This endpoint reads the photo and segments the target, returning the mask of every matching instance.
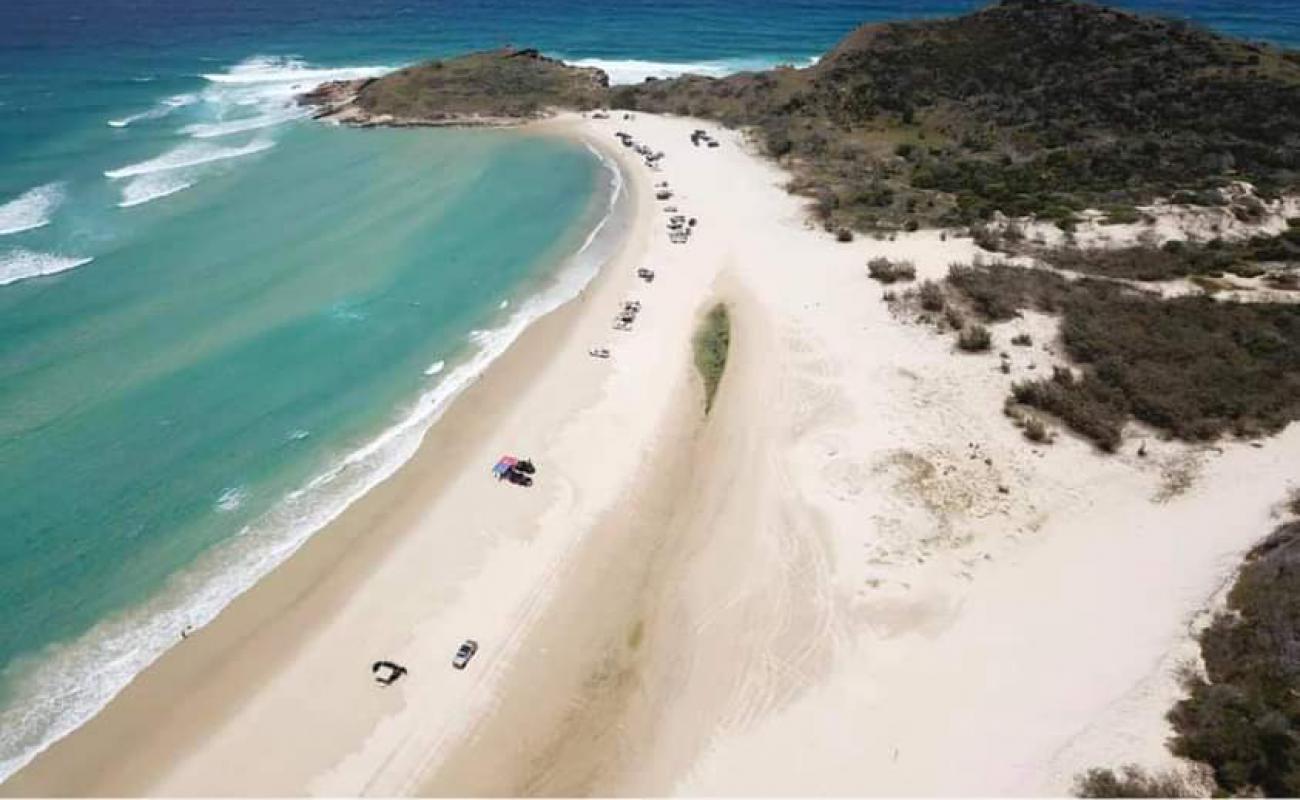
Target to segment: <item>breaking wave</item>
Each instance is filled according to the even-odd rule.
[[[190,94],[173,96],[162,101],[156,106],[146,111],[118,119],[109,120],[107,124],[111,127],[124,128],[138,121],[159,119],[168,115],[177,109],[192,105],[198,101],[198,96]]]
[[[109,179],[135,179],[123,187],[119,207],[132,207],[164,198],[191,187],[207,172],[203,166],[266,151],[275,145],[272,129],[308,116],[308,111],[297,104],[296,97],[325,81],[373,77],[389,71],[388,67],[352,67],[336,69],[313,67],[298,59],[258,56],[241,62],[224,71],[201,75],[208,85],[198,93],[172,96],[147,111],[108,122],[111,126],[124,128],[139,120],[163,118],[178,108],[190,106],[187,123],[177,131],[190,139],[207,140],[253,133],[258,138],[239,147],[188,142],[150,159],[104,172]]]
[[[94,260],[90,257],[74,257],[35,252],[22,249],[16,249],[0,255],[0,287],[28,279],[52,275],[80,267]]]
[[[159,173],[146,174],[135,177],[122,188],[122,200],[116,204],[121,208],[127,208],[140,205],[175,194],[193,186],[194,182],[183,175],[172,172],[163,172]]]
[[[0,206],[0,235],[13,234],[42,227],[50,223],[54,211],[63,200],[64,196],[63,185],[59,183],[51,183],[31,189],[14,199]]]
[[[235,65],[225,72],[202,74],[203,78],[213,83],[233,85],[247,85],[285,83],[298,83],[307,89],[324,82],[336,80],[352,80],[380,76],[392,68],[375,66],[365,67],[328,68],[310,67],[300,59],[289,57],[265,56],[254,56]]]
[[[267,140],[259,140],[240,147],[220,147],[211,145],[193,144],[182,145],[156,158],[104,172],[105,177],[117,179],[180,169],[256,154],[274,147],[274,142]]]
[[[649,78],[666,79],[688,74],[702,75],[708,77],[722,77],[740,72],[766,70],[783,65],[802,67],[810,66],[819,61],[817,57],[794,59],[753,57],[690,62],[663,62],[631,59],[617,60],[592,58],[564,59],[574,66],[599,68],[609,76],[611,84],[619,85],[640,83]]]

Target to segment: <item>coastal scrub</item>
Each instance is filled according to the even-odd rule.
[[[703,381],[705,390],[705,408],[706,414],[710,412],[717,389],[725,369],[731,336],[729,313],[725,304],[719,303],[710,310],[699,327],[693,341],[695,365]]]

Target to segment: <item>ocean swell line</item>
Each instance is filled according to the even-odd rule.
[[[470,333],[470,341],[477,346],[473,353],[419,398],[403,419],[286,497],[263,516],[190,567],[173,576],[163,591],[137,608],[105,620],[73,642],[55,645],[10,663],[3,677],[13,690],[11,702],[0,713],[0,782],[7,778],[55,742],[73,732],[107,705],[131,680],[178,642],[178,632],[207,625],[228,605],[304,545],[310,537],[402,466],[417,450],[425,434],[459,396],[536,321],[577,296],[597,274],[603,259],[593,246],[615,214],[623,195],[624,178],[616,163],[593,149],[610,176],[608,208],[580,247],[547,287],[529,298],[498,328]],[[218,499],[218,508],[234,504],[233,489]]]

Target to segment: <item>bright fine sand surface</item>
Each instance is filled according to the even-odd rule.
[[[741,135],[691,120],[615,113],[610,121],[563,119],[547,125],[618,154],[627,178],[626,244],[581,297],[537,324],[433,427],[418,455],[219,618],[140,676],[103,714],[46,753],[2,788],[16,794],[692,794],[1062,794],[1080,769],[1133,762],[1166,766],[1164,713],[1177,695],[1176,669],[1196,651],[1189,638],[1251,544],[1269,532],[1300,457],[1297,427],[1256,447],[1235,442],[1199,449],[1149,439],[1146,458],[1136,456],[1137,436],[1109,458],[1065,433],[1051,446],[1032,445],[1001,414],[1010,381],[1047,373],[1056,362],[1053,321],[1036,315],[995,327],[992,354],[956,355],[952,340],[891,311],[864,266],[875,255],[913,259],[924,278],[978,256],[972,241],[929,232],[842,244],[810,226],[777,167],[751,154]],[[701,315],[718,300],[732,308],[732,351],[714,408],[706,419],[689,343]],[[487,470],[503,452],[533,457],[540,468],[534,488],[497,484]],[[655,173],[616,144],[618,129],[667,154]],[[689,243],[668,242],[664,204],[700,221]],[[402,662],[411,672],[387,690],[373,683],[368,667],[377,658]],[[644,304],[632,332],[610,329],[618,305],[635,298]],[[448,662],[467,636],[482,648],[464,673]],[[707,127],[723,146],[692,147],[693,128]],[[652,185],[666,179],[676,194],[668,204],[654,201]],[[1032,349],[1007,344],[1020,331],[1033,334]],[[657,270],[651,285],[634,276],[642,265]],[[607,362],[586,355],[597,345],[613,350]],[[1011,375],[999,371],[1001,350],[1011,354]]]

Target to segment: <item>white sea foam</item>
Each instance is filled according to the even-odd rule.
[[[217,138],[277,126],[294,120],[303,118],[308,115],[306,109],[293,109],[279,112],[231,120],[223,122],[201,123],[193,124],[180,129],[184,132],[197,139]]]
[[[274,147],[275,143],[269,140],[259,140],[239,147],[225,147],[194,143],[182,145],[156,158],[104,172],[105,177],[117,179],[181,169],[256,154]]]
[[[425,376],[433,376],[442,372],[445,367],[445,360],[440,360],[435,362],[423,371]]]
[[[271,129],[307,117],[307,110],[299,106],[295,98],[322,82],[376,76],[389,71],[388,67],[364,67],[333,69],[311,67],[300,60],[259,56],[232,66],[226,71],[202,75],[209,85],[198,93],[168,97],[152,108],[130,116],[109,121],[110,126],[124,128],[140,120],[159,119],[182,107],[193,106],[189,123],[179,128],[179,132],[194,139],[205,140],[261,131],[255,141],[238,146],[188,142],[151,159],[104,172],[109,179],[136,179],[122,189],[121,207],[130,207],[167,197],[194,185],[207,171],[204,166],[257,153],[274,147]],[[177,173],[166,177],[155,177],[162,173]]]
[[[117,119],[109,120],[107,124],[111,127],[124,128],[138,121],[160,119],[168,115],[177,109],[192,105],[198,101],[198,96],[191,94],[184,94],[166,98],[157,105],[143,112]]]
[[[35,252],[23,249],[16,249],[0,254],[0,287],[28,279],[52,275],[82,266],[94,260],[90,257],[75,257]]]
[[[225,72],[203,74],[203,78],[214,83],[242,85],[293,82],[317,84],[335,80],[353,80],[379,76],[392,68],[371,66],[364,67],[328,68],[311,67],[301,60],[293,57],[265,56],[254,56],[239,63]]]
[[[295,98],[324,82],[376,77],[392,70],[383,66],[336,68],[312,67],[298,59],[258,56],[235,65],[225,72],[202,75],[210,84],[202,93],[202,99],[215,125],[244,123],[251,118],[260,118],[268,124],[281,124],[304,116]],[[270,123],[270,118],[277,118],[278,122]]]
[[[247,491],[242,487],[229,487],[222,491],[216,502],[216,509],[221,512],[228,513],[239,509],[244,503],[247,498]]]
[[[14,199],[0,205],[0,235],[13,234],[42,227],[50,223],[54,210],[63,202],[64,194],[62,183],[51,183],[31,189]]]
[[[805,67],[816,63],[818,59],[814,57],[793,61],[787,59],[754,57],[691,62],[662,62],[630,59],[618,60],[592,58],[564,59],[574,66],[593,67],[603,70],[609,77],[611,84],[619,85],[640,83],[649,78],[665,79],[691,74],[713,77],[722,77],[740,72],[766,70],[782,65]]]
[[[122,187],[122,200],[116,205],[124,209],[140,205],[175,194],[193,186],[194,181],[186,177],[183,170],[176,172],[164,172],[138,175]]]
[[[408,460],[430,426],[436,422],[451,401],[463,391],[536,320],[576,296],[596,274],[605,256],[592,248],[599,232],[608,228],[624,184],[615,164],[601,157],[611,176],[609,209],[578,252],[545,290],[526,300],[499,329],[477,332],[474,352],[420,398],[399,422],[291,494],[239,534],[206,554],[193,567],[173,576],[164,590],[138,608],[105,620],[73,642],[52,646],[37,654],[13,661],[1,676],[12,692],[9,703],[0,712],[0,781],[16,771],[55,741],[67,735],[93,716],[139,673],[178,641],[182,630],[205,626],[228,604],[295,552],[309,537]]]

